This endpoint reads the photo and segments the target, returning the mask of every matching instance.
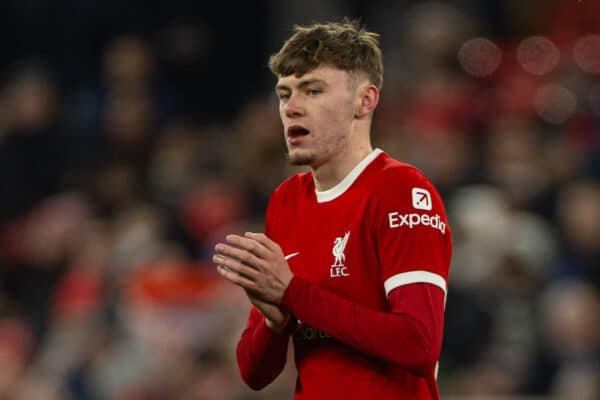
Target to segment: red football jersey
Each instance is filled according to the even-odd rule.
[[[358,164],[340,183],[330,190],[317,192],[311,173],[298,174],[285,181],[274,192],[268,206],[266,220],[266,234],[280,245],[295,276],[366,309],[390,313],[390,292],[409,285],[420,284],[437,293],[442,316],[451,255],[451,235],[443,204],[438,193],[428,179],[413,166],[396,161],[377,148]],[[298,328],[292,336],[298,377],[295,393],[295,399],[438,399],[436,375],[433,367],[419,375],[400,365],[369,353],[369,344],[360,349],[346,344],[352,342],[353,332],[336,333],[335,329],[328,330],[299,321]],[[246,331],[252,331],[263,318],[253,309]],[[435,327],[441,343],[442,323]],[[283,351],[285,346],[278,345],[267,351]],[[289,287],[285,297],[294,296],[293,289]],[[356,329],[368,330],[369,326]],[[293,297],[286,305],[293,303]]]

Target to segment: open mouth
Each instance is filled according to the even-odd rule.
[[[292,139],[298,138],[301,137],[306,136],[311,133],[310,132],[309,130],[299,125],[293,125],[288,128],[287,133],[288,137]]]

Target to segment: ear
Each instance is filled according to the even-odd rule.
[[[379,99],[379,90],[376,86],[368,82],[358,87],[357,92],[357,98],[355,110],[355,118],[360,119],[364,118],[371,114],[377,106]]]

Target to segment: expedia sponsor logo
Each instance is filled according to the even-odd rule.
[[[439,230],[443,234],[445,234],[446,228],[446,223],[442,221],[441,217],[437,214],[433,216],[426,214],[408,213],[410,214],[401,214],[398,212],[392,212],[388,214],[389,228],[396,228],[407,227],[410,229],[420,225],[430,227]]]
[[[431,194],[428,190],[421,188],[412,188],[412,204],[415,209],[427,210],[431,210],[432,208]]]

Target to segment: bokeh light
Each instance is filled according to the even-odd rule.
[[[545,75],[552,71],[557,65],[560,59],[560,52],[556,45],[546,37],[540,36],[533,36],[523,40],[519,45],[516,53],[517,59],[521,66],[528,72],[535,75]]]
[[[484,77],[492,74],[499,66],[502,56],[502,51],[496,44],[488,39],[479,37],[470,39],[464,42],[458,53],[458,58],[464,70],[471,75],[478,77]]]
[[[573,55],[576,63],[584,72],[592,74],[600,74],[600,34],[589,34],[577,40],[573,50]]]
[[[554,124],[561,124],[570,118],[576,110],[577,101],[575,96],[570,90],[559,84],[549,84],[539,88],[534,97],[534,104],[537,114],[545,121]]]

